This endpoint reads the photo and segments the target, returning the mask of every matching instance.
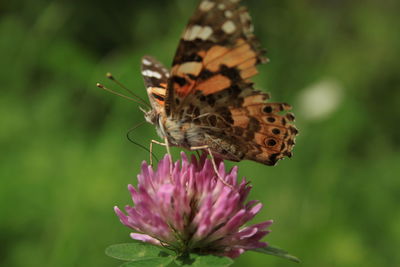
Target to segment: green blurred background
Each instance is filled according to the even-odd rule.
[[[143,115],[134,103],[96,88],[96,81],[118,89],[103,76],[108,70],[141,96],[146,97],[139,69],[140,57],[149,53],[169,65],[174,54],[179,36],[198,1],[193,0],[101,1],[3,0],[0,4],[0,78],[1,83],[0,112],[1,120],[0,135],[1,149],[0,176],[0,266],[117,266],[119,262],[104,255],[104,248],[111,244],[129,241],[129,230],[120,224],[112,209],[114,205],[123,206],[131,201],[125,185],[135,182],[141,160],[148,159],[148,153],[128,141],[125,136],[129,128],[143,121]],[[331,0],[248,0],[243,2],[249,7],[258,37],[267,49],[271,63],[260,67],[261,74],[256,77],[257,87],[272,93],[272,100],[288,102],[293,105],[300,131],[292,160],[283,160],[274,168],[251,162],[240,162],[240,174],[252,180],[254,187],[249,199],[260,199],[265,205],[255,222],[274,218],[273,232],[264,240],[286,249],[303,260],[301,265],[249,252],[239,258],[234,266],[400,266],[400,214],[399,210],[400,192],[400,62],[399,57],[400,41],[398,12],[400,7],[395,0],[367,0],[363,1]],[[151,138],[157,138],[153,126],[146,124],[132,133],[134,140],[146,146]],[[156,155],[163,156],[164,148],[156,147]],[[180,149],[173,149],[176,156]]]

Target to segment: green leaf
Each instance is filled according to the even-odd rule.
[[[109,246],[105,251],[106,255],[118,259],[128,261],[133,261],[149,259],[163,257],[165,258],[171,255],[166,250],[160,247],[154,246],[150,244],[139,241],[135,241],[131,243],[116,244]]]
[[[295,262],[300,263],[301,261],[300,259],[292,255],[288,254],[288,252],[280,248],[275,247],[271,246],[266,246],[268,247],[254,249],[253,251],[266,254],[275,256],[290,260]]]
[[[189,256],[185,257],[181,257],[174,261],[180,266],[202,267],[208,267],[206,266],[215,267],[224,267],[229,266],[233,264],[233,260],[227,257],[221,257],[213,255],[208,255],[190,254]]]
[[[124,263],[125,264],[120,265],[120,267],[147,267],[145,266],[154,267],[165,267],[167,266],[173,261],[174,257],[170,256],[166,256],[168,257],[163,257],[151,258],[141,259]]]
[[[235,262],[231,259],[227,257],[222,257],[211,255],[199,255],[193,254],[195,255],[194,257],[195,261],[194,262],[191,266],[198,267],[207,266],[218,267],[222,267],[229,266]]]

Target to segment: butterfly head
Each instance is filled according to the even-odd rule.
[[[144,113],[144,117],[147,122],[154,125],[158,122],[160,115],[156,110],[152,109],[147,111],[141,108],[140,108],[143,113]]]
[[[149,123],[153,125],[155,125],[155,127],[159,136],[163,138],[165,135],[164,127],[162,122],[164,113],[163,112],[162,106],[151,98],[153,97],[149,95],[150,102],[152,107],[150,110],[145,110],[141,108],[139,108],[143,111],[145,120]]]

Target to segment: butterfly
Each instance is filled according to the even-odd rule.
[[[291,157],[296,135],[298,131],[293,124],[294,115],[288,112],[292,107],[287,103],[268,103],[269,94],[254,90],[250,78],[258,73],[256,65],[268,61],[253,33],[253,26],[247,9],[239,4],[240,0],[201,0],[182,35],[170,71],[150,56],[143,56],[141,70],[152,109],[144,112],[146,121],[155,125],[158,135],[165,140],[165,144],[189,149],[200,148],[208,149],[214,156],[233,161],[250,160],[269,165],[275,165],[277,161],[285,157]]]

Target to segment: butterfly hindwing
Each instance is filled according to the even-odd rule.
[[[299,131],[292,125],[295,116],[291,113],[284,113],[292,108],[287,103],[268,103],[258,102],[254,99],[257,95],[245,97],[245,103],[239,107],[231,107],[230,111],[233,121],[232,125],[230,129],[231,135],[240,140],[244,140],[243,148],[246,152],[244,158],[263,163],[267,165],[274,165],[277,161],[285,156],[291,157],[291,151],[295,143],[295,137]]]

